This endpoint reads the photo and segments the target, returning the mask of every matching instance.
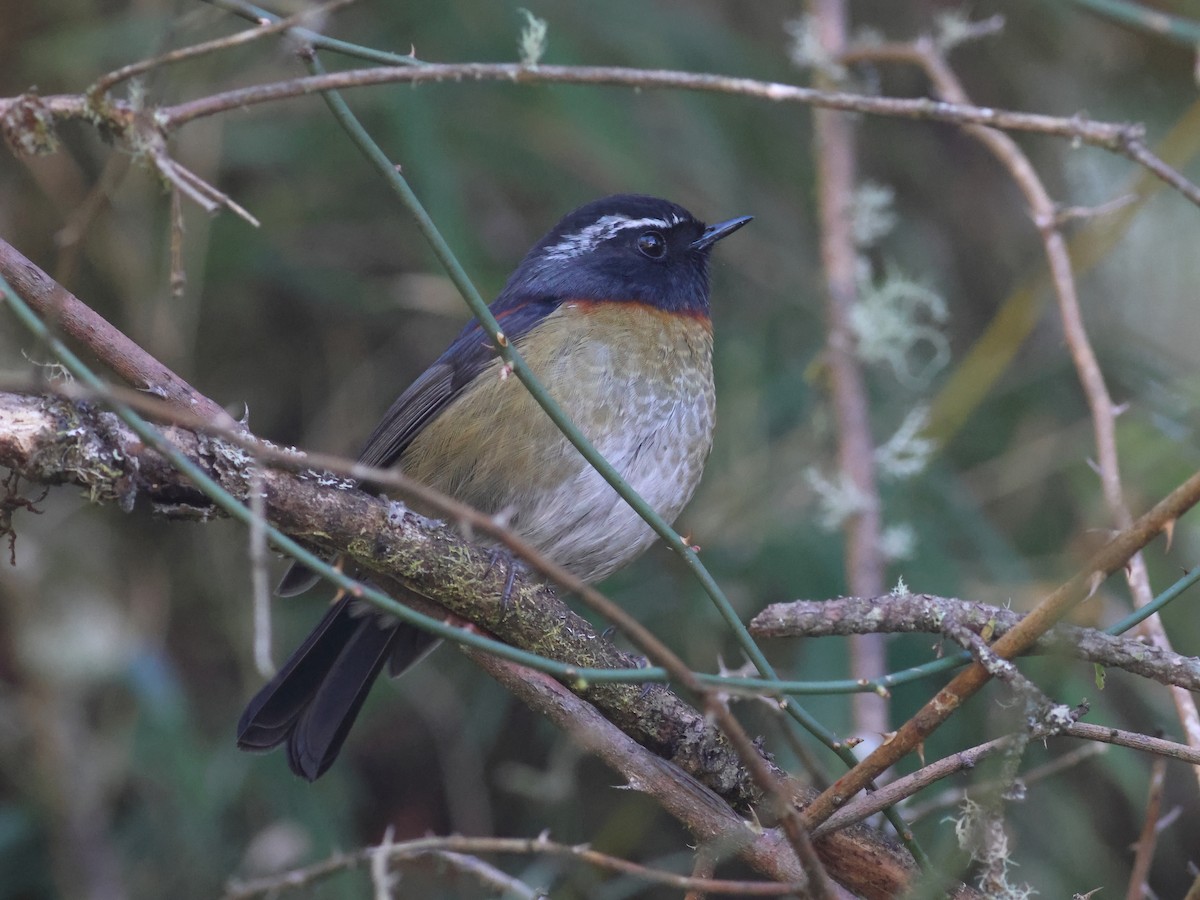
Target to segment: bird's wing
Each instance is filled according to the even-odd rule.
[[[425,425],[440,414],[497,356],[494,346],[477,321],[472,321],[463,330],[442,356],[400,395],[386,412],[360,453],[359,460],[365,464],[380,467],[392,466]],[[554,299],[520,300],[502,297],[491,307],[509,342],[517,342],[560,304]]]
[[[402,393],[387,411],[365,444],[359,456],[359,461],[369,466],[386,467],[394,463],[424,425],[445,408],[462,389],[455,387],[455,364],[440,360],[428,369]]]
[[[363,447],[358,460],[367,465],[384,468],[394,465],[411,442],[430,421],[438,416],[496,356],[495,348],[477,321],[471,321],[442,356],[400,395],[388,410]],[[514,343],[526,335],[562,302],[555,298],[535,299],[516,297],[506,292],[491,307],[509,342]],[[301,563],[293,563],[275,591],[281,596],[288,597],[307,591],[319,578]]]

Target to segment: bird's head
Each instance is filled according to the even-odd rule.
[[[708,314],[708,257],[714,243],[745,225],[752,217],[738,217],[708,227],[681,206],[659,198],[625,194],[598,199],[568,214],[532,248],[509,280],[504,293],[592,301],[638,302],[670,311]]]

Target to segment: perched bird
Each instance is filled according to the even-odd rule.
[[[690,500],[710,449],[714,417],[708,259],[713,245],[751,220],[742,216],[708,227],[673,202],[641,195],[617,195],[594,201],[568,214],[530,250],[489,308],[543,385],[599,451],[664,519],[673,520]],[[655,540],[653,532],[571,445],[517,379],[500,377],[502,363],[480,325],[474,321],[392,405],[362,449],[361,462],[396,469],[484,512],[500,516],[532,546],[585,581],[599,580],[633,560]],[[394,676],[409,668],[437,643],[429,634],[342,597],[275,676],[250,702],[238,725],[238,746],[250,750],[266,750],[285,743],[293,773],[313,781],[331,765],[384,662]],[[294,564],[278,589],[286,597],[307,589],[318,579],[306,569]]]

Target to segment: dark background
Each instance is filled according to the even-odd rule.
[[[253,758],[233,748],[236,716],[262,679],[253,669],[246,532],[230,523],[180,524],[89,505],[72,490],[53,491],[39,516],[19,515],[15,566],[0,570],[0,897],[214,897],[225,881],[377,841],[388,824],[398,840],[431,832],[551,837],[687,871],[687,838],[670,819],[522,707],[448,648],[404,679],[377,688],[336,767],[312,787],[291,777],[280,754]],[[713,255],[719,426],[704,484],[681,521],[746,619],[770,601],[835,596],[844,590],[840,537],[820,529],[808,468],[833,475],[835,436],[826,397],[809,109],[732,97],[626,89],[494,84],[371,87],[346,98],[415,189],[484,295],[492,297],[526,249],[566,211],[601,194],[636,190],[672,198],[708,221],[752,213],[756,221]],[[404,210],[314,96],[222,115],[190,124],[172,141],[173,154],[258,216],[262,228],[184,205],[183,295],[170,293],[170,199],[152,173],[83,124],[63,126],[64,152],[35,159],[0,156],[0,233],[158,357],[273,441],[352,454],[391,399],[441,351],[467,314]],[[1108,519],[1088,458],[1095,453],[1087,412],[1048,294],[1039,294],[1043,315],[1009,367],[917,478],[883,484],[887,524],[911,527],[917,544],[889,573],[914,589],[1027,608],[1073,571]],[[881,444],[916,405],[951,403],[949,377],[1015,290],[1045,270],[1040,242],[1020,195],[996,162],[956,128],[863,117],[859,128],[862,176],[893,188],[898,224],[869,254],[876,271],[899,270],[947,299],[950,364],[931,379],[904,382],[886,365],[869,370],[875,436]],[[1116,401],[1130,403],[1119,434],[1128,503],[1141,511],[1197,466],[1198,211],[1158,187],[1079,283],[1087,324]],[[978,105],[1146,123],[1152,144],[1183,120],[1185,140],[1197,141],[1192,53],[1161,38],[1107,23],[1071,4],[972,3],[972,17],[1006,13],[1004,33],[954,52],[951,60]],[[788,58],[793,2],[573,2],[526,4],[550,22],[546,63],[675,68],[806,84]],[[1103,886],[1107,896],[1124,890],[1145,802],[1150,760],[1116,748],[1035,786],[1007,811],[1015,876],[1050,898]],[[7,5],[0,33],[0,95],[77,93],[108,70],[162,50],[229,33],[245,24],[203,3],[58,1]],[[327,34],[433,61],[515,61],[522,18],[516,2],[361,2],[336,14]],[[604,586],[700,671],[743,662],[717,615],[676,560],[659,547]],[[1101,692],[1089,666],[1044,660],[1025,667],[1057,701],[1093,703],[1088,721],[1181,736],[1166,690],[1114,671]],[[271,39],[155,72],[143,83],[147,102],[163,104],[304,73],[280,42]],[[1125,193],[1140,174],[1125,160],[1062,140],[1017,134],[1053,195],[1065,205],[1102,204]],[[1199,828],[1196,775],[1178,762],[1168,767],[1166,809],[1183,806],[1184,816],[1162,835],[1151,882],[1161,897],[1183,894]],[[650,896],[638,883],[552,860],[506,859],[501,865],[560,896]],[[997,735],[1020,717],[1003,688],[989,687],[925,746],[930,759]],[[901,40],[928,30],[942,3],[852,3],[855,22]],[[829,639],[770,647],[786,675],[798,678],[845,677],[845,644]],[[1147,554],[1156,591],[1198,560],[1197,531],[1185,519],[1168,554],[1159,542]],[[48,356],[6,312],[0,347],[2,372],[27,378]],[[317,593],[274,606],[278,660],[321,613]],[[859,72],[852,87],[903,96],[926,91],[920,74],[891,65]],[[1116,578],[1080,611],[1081,622],[1107,625],[1129,607],[1125,586]],[[926,817],[917,832],[932,853],[958,865],[948,811]],[[1187,594],[1165,616],[1178,651],[1196,654],[1200,638]],[[907,636],[889,644],[893,670],[931,659],[933,639]],[[844,696],[805,702],[836,733],[852,728]],[[900,724],[937,686],[923,681],[896,691],[892,719]],[[747,704],[739,708],[788,766],[795,763],[773,724]],[[367,876],[355,873],[310,890],[313,896],[364,896]],[[1027,769],[1076,746],[1059,741],[1029,749]],[[1073,228],[1078,247],[1096,246],[1103,221]],[[472,891],[432,872],[424,890]]]

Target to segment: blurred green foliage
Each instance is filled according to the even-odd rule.
[[[233,723],[262,678],[253,670],[246,534],[228,523],[165,526],[142,508],[127,516],[59,490],[18,522],[17,565],[0,573],[0,898],[216,896],[225,881],[376,841],[389,824],[398,839],[433,832],[551,836],[686,871],[685,837],[673,822],[501,692],[450,649],[373,695],[338,765],[313,787],[291,778],[280,756],[248,757],[233,749]],[[375,138],[403,170],[485,295],[493,294],[530,244],[566,210],[604,193],[639,190],[672,198],[708,220],[753,213],[755,224],[714,256],[719,428],[704,485],[681,522],[746,617],[774,600],[833,596],[844,590],[840,538],[818,528],[807,467],[833,474],[835,433],[824,393],[823,332],[808,110],[713,95],[558,86],[451,84],[365,88],[346,95]],[[391,400],[460,328],[466,312],[402,211],[314,97],[198,121],[175,138],[172,153],[257,215],[263,227],[184,206],[183,294],[170,294],[169,201],[156,179],[81,123],[62,128],[63,153],[0,161],[0,233],[161,359],[273,440],[350,454]],[[911,527],[914,553],[891,567],[911,588],[1026,608],[1080,564],[1089,532],[1109,525],[1092,469],[1092,429],[1048,296],[1038,323],[1011,365],[922,474],[884,487],[887,523]],[[869,117],[859,122],[862,174],[893,189],[899,224],[872,252],[879,272],[893,264],[948,299],[951,365],[928,385],[901,385],[886,366],[870,370],[875,432],[881,444],[914,406],[933,401],[1012,290],[1043,269],[1040,243],[1014,186],[982,149],[952,127]],[[330,35],[435,61],[514,61],[524,5],[550,22],[546,63],[678,68],[796,83],[785,25],[800,9],[786,2],[560,2],[432,0],[397,5],[361,0],[326,25]],[[1198,210],[1163,190],[1080,284],[1088,325],[1122,415],[1121,450],[1130,505],[1143,509],[1197,466]],[[1188,51],[1069,6],[1016,0],[972,4],[972,15],[1006,14],[1005,31],[951,57],[977,103],[1028,111],[1145,122],[1153,138],[1181,119],[1196,96]],[[78,93],[107,70],[156,52],[240,30],[245,24],[203,3],[55,0],[8,6],[0,33],[0,95]],[[1017,875],[1047,896],[1124,888],[1142,815],[1150,762],[1116,749],[1038,785],[1007,811]],[[605,586],[700,670],[741,663],[717,616],[674,558],[655,550]],[[1059,702],[1092,701],[1091,721],[1180,735],[1166,691],[1112,671],[1100,693],[1090,666],[1038,660],[1027,668]],[[141,85],[151,105],[302,74],[286,45],[269,40],[154,72]],[[1054,195],[1066,205],[1101,204],[1121,194],[1138,174],[1128,162],[1061,141],[1018,135]],[[1182,807],[1182,818],[1162,835],[1151,884],[1161,897],[1183,894],[1200,826],[1194,773],[1171,765],[1164,808]],[[658,896],[635,882],[540,859],[507,859],[504,867],[565,897]],[[993,686],[932,738],[930,759],[1017,725],[1004,689]],[[852,3],[856,22],[898,39],[924,32],[947,3]],[[799,678],[845,677],[845,645],[830,639],[770,647],[785,674]],[[1200,534],[1185,520],[1168,554],[1159,543],[1147,555],[1156,589],[1196,562]],[[275,647],[289,650],[321,612],[319,597],[277,603]],[[5,373],[26,377],[46,355],[6,316],[0,351]],[[916,72],[882,67],[857,73],[855,88],[905,96],[926,90]],[[1129,603],[1117,579],[1080,611],[1087,623],[1110,623]],[[441,872],[407,875],[405,896],[479,892]],[[917,830],[928,849],[958,865],[951,826],[933,814]],[[930,660],[932,639],[911,636],[889,644],[894,670]],[[1198,618],[1179,608],[1166,617],[1178,650],[1198,652]],[[748,703],[738,709],[789,766],[794,763],[772,720]],[[805,704],[836,732],[852,727],[844,696]],[[363,896],[369,889],[361,872],[309,889],[310,896]],[[893,722],[912,714],[935,687],[921,682],[895,692]],[[1027,768],[1065,751],[1057,742],[1029,749]]]

